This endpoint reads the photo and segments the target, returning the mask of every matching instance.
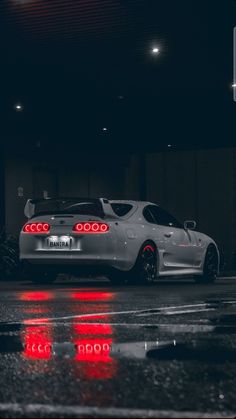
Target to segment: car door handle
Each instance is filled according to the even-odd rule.
[[[164,236],[168,238],[169,238],[173,235],[172,231],[171,233],[165,233]]]

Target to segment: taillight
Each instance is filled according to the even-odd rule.
[[[105,233],[109,230],[109,226],[105,223],[97,222],[82,222],[74,225],[73,230],[74,232],[79,233]]]
[[[50,230],[50,225],[47,223],[43,223],[38,222],[34,223],[27,223],[23,228],[23,232],[28,233],[48,233]]]

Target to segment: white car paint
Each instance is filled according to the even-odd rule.
[[[116,268],[121,271],[128,271],[134,266],[141,248],[144,243],[151,240],[156,246],[158,257],[158,276],[193,274],[202,275],[205,256],[209,244],[213,244],[219,254],[216,244],[213,239],[199,232],[171,226],[164,226],[146,220],[143,213],[144,209],[149,206],[161,208],[150,202],[122,200],[107,200],[100,197],[99,202],[102,206],[104,213],[103,221],[109,225],[109,231],[104,234],[79,234],[72,231],[73,225],[78,222],[92,220],[102,221],[99,216],[93,216],[73,214],[64,216],[56,212],[52,214],[34,215],[35,205],[33,200],[28,200],[25,209],[25,214],[30,218],[29,222],[46,222],[50,224],[51,229],[49,234],[30,234],[20,231],[20,259],[34,265],[73,266],[100,266]],[[47,245],[47,237],[52,236],[63,236],[71,237],[71,249],[49,249]],[[112,204],[130,204],[133,208],[124,216],[120,217],[112,210]]]

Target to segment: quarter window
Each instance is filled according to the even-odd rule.
[[[146,206],[148,207],[145,207],[143,211],[143,215],[146,221],[148,221],[150,223],[156,223],[156,222],[151,210],[150,211],[151,206]]]
[[[122,217],[126,215],[130,212],[133,207],[131,204],[121,203],[111,203],[111,206],[116,215],[119,215],[117,216]]]
[[[179,228],[183,228],[183,225],[170,214],[166,211],[159,207],[154,205],[150,205],[145,208],[143,213],[144,217],[148,222],[157,224],[165,226]]]

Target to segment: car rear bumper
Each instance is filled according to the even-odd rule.
[[[124,271],[119,264],[115,266],[110,263],[106,263],[105,261],[100,261],[100,264],[96,261],[83,261],[79,263],[75,260],[69,263],[68,264],[68,260],[58,260],[56,264],[54,260],[46,259],[42,260],[38,260],[32,259],[26,260],[22,260],[23,271],[27,274],[27,273],[32,274],[35,272],[43,271],[48,272],[53,272],[59,274],[69,274],[77,276],[78,275],[91,275],[96,276],[103,275],[107,275],[111,274],[114,270]]]
[[[56,252],[52,255],[50,254],[28,255],[24,255],[19,259],[23,262],[27,262],[34,265],[65,265],[76,266],[74,265],[81,266],[100,265],[111,266],[115,265],[120,262],[113,258],[102,258],[98,256],[94,257],[91,255],[84,255],[78,258],[78,255],[74,255],[70,253],[63,255],[58,252],[60,254],[55,254]]]
[[[82,235],[74,235],[70,233],[71,245],[69,249],[60,249],[50,248],[47,244],[47,236],[31,235],[20,233],[20,260],[23,261],[28,262],[33,265],[70,266],[107,266],[125,271],[131,269],[135,261],[132,256],[126,250],[125,244],[120,244],[116,234],[112,234],[111,230],[107,234]]]

